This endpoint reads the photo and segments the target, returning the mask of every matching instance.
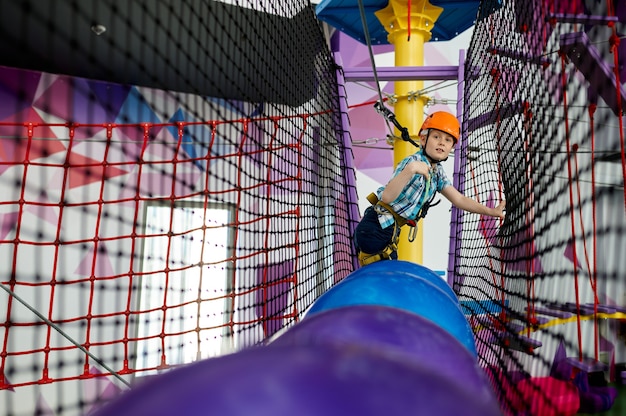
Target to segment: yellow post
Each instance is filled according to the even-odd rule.
[[[395,51],[395,66],[424,66],[424,43],[430,40],[432,28],[443,9],[429,3],[428,0],[390,0],[388,6],[374,13],[387,31],[389,43],[394,45]],[[418,131],[423,121],[424,107],[428,98],[419,94],[423,87],[423,81],[419,80],[411,81],[395,81],[394,92],[397,99],[394,112],[397,120],[402,126],[407,128],[413,140],[419,144]],[[417,235],[413,242],[409,242],[407,236],[408,232],[407,227],[403,228],[398,248],[398,258],[420,264],[423,264],[423,231],[420,223]],[[394,167],[403,159],[417,150],[411,143],[400,140],[396,140],[394,144]],[[396,132],[396,136],[400,137],[400,132]],[[410,1],[410,20],[409,17],[409,1]]]

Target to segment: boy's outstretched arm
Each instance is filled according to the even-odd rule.
[[[446,186],[441,192],[453,205],[460,209],[470,212],[504,219],[505,217],[504,211],[506,206],[506,201],[501,201],[495,208],[491,208],[476,201],[462,194],[453,186]]]

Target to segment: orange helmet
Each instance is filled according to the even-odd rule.
[[[459,140],[460,134],[460,125],[458,119],[450,113],[442,111],[439,111],[429,114],[424,121],[420,130],[420,135],[423,130],[432,129],[436,129],[449,134],[454,137],[455,143]]]

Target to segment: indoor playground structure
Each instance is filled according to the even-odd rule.
[[[626,3],[616,0],[323,0],[315,4],[302,0],[111,0],[92,2],[68,0],[0,0],[0,256],[0,412],[4,415],[134,415],[138,414],[321,415],[621,415],[626,413],[626,189],[626,153],[623,120],[626,73]],[[462,133],[448,176],[463,194],[489,206],[507,200],[505,220],[450,210],[450,221],[439,228],[449,239],[448,265],[443,277],[425,266],[422,247],[431,239],[419,224],[412,239],[402,236],[399,259],[359,267],[351,236],[360,218],[359,202],[370,192],[356,187],[360,166],[389,159],[388,177],[397,161],[416,151],[415,140],[423,118],[438,104],[436,86],[443,80],[457,86],[456,106],[449,107],[461,121]],[[443,45],[469,29],[472,39],[452,66],[424,66],[425,45]],[[356,84],[368,86],[368,93],[354,93]],[[394,65],[381,64],[392,53]]]

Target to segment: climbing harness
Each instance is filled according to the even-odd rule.
[[[408,237],[409,242],[413,242],[417,234],[419,220],[425,217],[430,207],[439,204],[440,200],[433,203],[435,193],[430,197],[428,201],[423,201],[422,206],[415,219],[407,219],[396,213],[391,206],[380,200],[375,193],[371,193],[367,197],[368,202],[373,206],[377,213],[381,213],[380,209],[382,208],[394,217],[394,228],[392,240],[387,246],[377,253],[367,253],[359,251],[358,256],[360,265],[364,266],[378,261],[391,259],[391,254],[398,251],[398,243],[400,235],[399,229],[406,225],[411,227]],[[427,195],[430,181],[427,181],[426,188],[423,193],[424,197]]]
[[[394,217],[394,221],[393,228],[394,226],[392,241],[380,251],[376,253],[367,253],[359,250],[358,259],[361,266],[365,266],[378,261],[391,259],[392,253],[397,252],[397,245],[399,238],[399,228],[407,224],[409,224],[414,227],[416,225],[414,221],[407,220],[398,214],[387,204],[380,200],[375,193],[371,193],[366,197],[377,213],[381,212],[376,208],[381,207],[388,211]]]

